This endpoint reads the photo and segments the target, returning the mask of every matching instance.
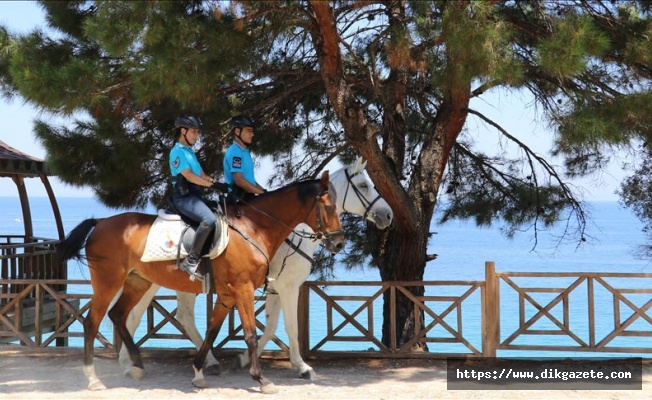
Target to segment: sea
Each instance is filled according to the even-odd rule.
[[[638,248],[646,243],[643,225],[631,211],[616,202],[587,202],[588,219],[584,240],[560,239],[566,222],[535,232],[530,227],[508,239],[499,223],[488,227],[477,227],[473,221],[453,221],[440,226],[433,218],[428,252],[437,254],[437,258],[426,265],[424,281],[446,281],[450,285],[427,287],[428,306],[443,317],[444,324],[437,324],[427,335],[436,339],[428,343],[429,351],[445,353],[469,353],[469,347],[481,349],[480,289],[470,292],[466,282],[485,281],[485,262],[493,261],[498,272],[596,272],[652,274],[652,262],[638,257]],[[625,329],[636,334],[615,337],[609,344],[615,347],[652,348],[652,318],[647,313],[652,294],[635,292],[641,289],[652,289],[652,276],[633,279],[610,278],[594,282],[596,331],[595,342],[607,339],[618,322],[626,323],[637,311],[644,314]],[[563,301],[549,309],[530,326],[531,334],[517,335],[512,345],[575,345],[589,342],[588,284],[584,281],[569,295],[567,305]],[[509,338],[519,327],[519,321],[527,321],[578,279],[571,277],[509,277],[514,286],[501,280],[501,341]],[[328,308],[320,296],[310,293],[310,343],[313,347],[330,334],[339,339],[326,341],[319,349],[324,351],[351,350],[374,351],[378,346],[358,339],[362,334],[340,314]],[[127,210],[109,209],[91,197],[61,197],[57,199],[66,234],[85,218],[110,216]],[[34,236],[44,238],[57,238],[54,216],[48,197],[30,197]],[[24,234],[20,202],[17,197],[0,197],[0,235]],[[344,310],[352,315],[358,310],[358,318],[372,318],[379,338],[382,325],[382,295],[370,308],[359,310],[360,301],[342,301]],[[336,266],[333,281],[380,281],[377,270],[363,267],[351,270]],[[560,357],[589,356],[586,352],[531,350],[498,350],[498,356],[513,357]],[[332,295],[372,295],[379,287],[329,287],[322,288]],[[190,341],[173,339],[151,339],[146,342],[146,347],[185,348],[193,346]],[[205,327],[206,295],[198,295],[196,307],[196,320],[200,333]],[[69,279],[89,279],[87,266],[73,261],[69,261]],[[101,332],[111,340],[113,332],[111,323],[106,317],[101,326]],[[281,316],[276,334],[283,342],[288,343]],[[544,331],[563,330],[566,325],[576,336],[540,333]],[[612,288],[625,288],[625,299],[619,298],[615,306]],[[449,342],[457,332],[467,340],[468,345]],[[549,291],[535,289],[522,296],[517,288],[554,288]],[[451,307],[452,300],[464,297],[461,307]],[[622,357],[623,353],[601,353],[599,357]],[[70,346],[83,346],[81,339],[70,338]],[[178,333],[175,328],[165,326],[159,333]],[[136,341],[144,332],[144,322],[135,334]],[[278,350],[278,346],[271,342],[265,349]],[[226,333],[221,332],[215,343],[222,341]],[[154,213],[154,209],[149,207],[138,211]],[[432,316],[426,315],[426,325],[433,322]],[[158,294],[174,294],[163,288]],[[649,357],[644,354],[628,353],[626,355]],[[246,348],[243,343],[227,347]],[[264,312],[257,316],[264,324]]]

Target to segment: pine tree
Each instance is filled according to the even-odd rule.
[[[345,162],[360,154],[367,160],[367,169],[379,192],[395,211],[395,225],[381,232],[368,225],[364,245],[351,252],[349,263],[359,263],[369,253],[383,280],[420,281],[426,265],[436,257],[427,253],[436,205],[442,210],[441,224],[456,218],[473,219],[480,225],[503,223],[509,236],[525,229],[536,238],[540,230],[565,219],[564,235],[583,241],[586,217],[577,193],[553,164],[495,121],[482,114],[475,105],[493,93],[529,92],[556,139],[554,155],[564,156],[568,173],[579,176],[599,169],[618,148],[647,138],[649,129],[650,5],[643,1],[426,1],[328,2],[314,0],[216,3],[197,1],[173,2],[43,2],[54,34],[36,33],[2,40],[0,82],[6,94],[14,91],[45,110],[78,118],[71,130],[38,122],[36,132],[48,150],[48,160],[65,182],[93,187],[101,201],[116,206],[161,202],[165,192],[166,158],[172,121],[178,112],[199,114],[210,132],[200,154],[207,171],[218,170],[225,139],[223,126],[229,116],[243,111],[259,121],[256,152],[273,156],[278,173],[275,184],[314,174],[335,157]],[[479,121],[519,149],[517,156],[478,150],[467,136],[471,120]],[[396,318],[399,346],[410,342],[423,322],[408,298],[400,296]],[[391,346],[389,303],[386,297],[383,342]],[[423,288],[413,288],[413,295],[423,295]]]

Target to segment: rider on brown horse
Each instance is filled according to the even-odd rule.
[[[181,263],[180,268],[192,276],[203,280],[203,276],[198,270],[202,250],[206,241],[215,227],[216,216],[202,198],[201,187],[211,187],[216,185],[216,180],[204,172],[192,148],[197,139],[201,125],[199,119],[193,116],[180,115],[175,121],[174,145],[170,152],[169,162],[173,180],[172,203],[180,213],[198,223],[193,242],[187,258]]]

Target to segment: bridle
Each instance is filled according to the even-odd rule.
[[[349,188],[352,188],[354,193],[363,205],[365,207],[365,211],[362,218],[366,220],[374,205],[377,201],[381,199],[380,193],[370,202],[364,197],[358,188],[353,182],[352,178],[359,173],[357,173],[350,175],[347,168],[345,170],[345,174],[347,181],[347,186],[344,194],[344,198],[342,203],[343,207],[343,211],[350,212],[346,208],[346,200],[349,192]]]
[[[359,188],[353,182],[352,178],[356,176],[359,172],[353,174],[349,174],[348,169],[344,170],[347,181],[347,185],[342,204],[343,211],[349,212],[346,208],[346,202],[350,188],[352,188],[353,192],[364,206],[365,210],[363,217],[366,220],[375,203],[382,198],[379,193],[370,203],[367,199],[361,192]],[[288,238],[285,239],[285,242],[288,246],[307,260],[312,263],[314,262],[312,256],[307,254],[302,251],[300,245],[302,240],[305,238],[314,240],[321,239],[321,235],[310,233],[303,231],[293,231],[294,234],[300,238],[298,245]],[[285,265],[285,260],[281,269],[281,272]],[[319,220],[319,213],[318,216],[318,226],[320,225]],[[320,193],[318,197],[324,194],[325,193]],[[286,255],[287,258],[290,254]]]
[[[303,239],[318,240],[326,241],[330,243],[333,236],[340,235],[344,235],[344,230],[326,231],[320,206],[318,202],[321,197],[328,193],[328,189],[324,191],[319,193],[315,198],[315,204],[317,216],[317,233],[313,233],[304,231],[298,231],[293,229],[292,233],[299,238],[299,245],[295,244],[289,237],[284,240],[286,244],[297,253],[312,264],[314,260],[311,255],[305,253],[300,246]],[[284,258],[279,275],[283,272],[288,258],[291,254],[288,253]]]
[[[319,199],[328,193],[328,188],[315,196],[314,202],[314,206],[316,209],[317,222],[316,229],[317,232],[313,234],[309,234],[310,238],[312,238],[328,242],[330,244],[334,236],[344,235],[344,231],[340,230],[328,231],[324,223],[324,219],[319,201]],[[301,235],[299,236],[305,237],[306,233],[304,232],[300,233],[293,229],[293,233]]]

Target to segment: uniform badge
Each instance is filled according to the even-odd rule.
[[[173,162],[173,166],[176,168],[178,168],[180,164],[180,159],[178,156]]]
[[[234,157],[233,159],[232,166],[233,168],[237,168],[238,169],[242,168],[242,161],[241,157]]]

